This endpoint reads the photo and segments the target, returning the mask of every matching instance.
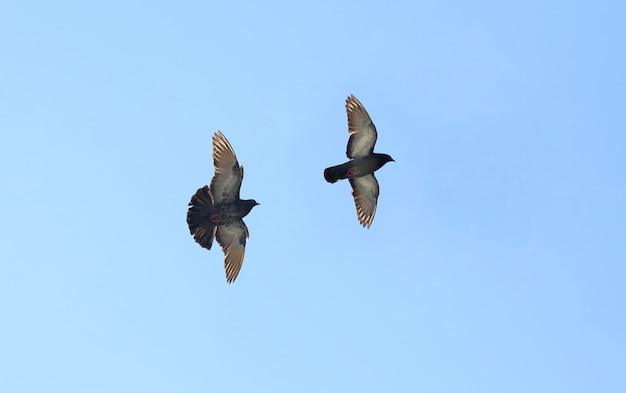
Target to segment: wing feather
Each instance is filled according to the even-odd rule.
[[[218,130],[213,137],[213,151],[214,169],[215,173],[211,182],[211,190],[216,203],[229,203],[239,199],[239,195],[244,172],[243,167],[238,162],[234,150],[224,135]]]
[[[245,252],[245,245],[249,235],[247,227],[244,222],[240,220],[224,225],[219,225],[217,229],[216,236],[217,241],[221,246],[225,256],[224,261],[224,265],[226,274],[226,278],[228,283],[235,281],[241,269]]]
[[[349,158],[355,158],[372,154],[377,138],[377,132],[375,126],[367,112],[361,103],[355,96],[351,95],[346,99],[346,108],[348,119],[348,129],[350,136],[347,148],[346,153]]]
[[[350,178],[350,183],[353,189],[352,193],[355,203],[359,222],[365,227],[369,228],[373,221],[377,206],[377,201],[379,193],[379,185],[374,175],[372,173],[361,177]]]

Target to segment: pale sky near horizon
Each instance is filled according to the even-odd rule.
[[[112,1],[97,4],[75,1],[0,1],[0,182],[0,392],[26,392],[477,392],[626,392],[626,181],[626,101],[625,4],[607,1],[514,1],[442,2],[430,1],[214,2]],[[246,172],[240,196],[261,202],[245,219],[250,232],[242,271],[234,284],[226,284],[221,249],[205,250],[193,242],[184,219],[190,196],[212,178],[211,137],[219,129],[229,140]],[[376,150],[396,159],[377,172],[381,192],[376,216],[370,230],[359,226],[348,182],[327,184],[322,169],[344,162],[348,135],[344,101],[352,93],[361,100],[379,130]]]

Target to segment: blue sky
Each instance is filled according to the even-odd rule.
[[[625,220],[626,72],[624,4],[606,1],[428,2],[207,2],[111,1],[99,4],[75,1],[0,1],[0,181],[0,392],[620,392],[626,390],[626,269]],[[243,268],[235,284],[226,285],[220,249],[204,250],[194,243],[185,223],[186,206],[194,191],[212,179],[211,136],[219,128],[229,139],[246,170],[241,195],[261,202],[245,220],[251,232]],[[358,224],[348,182],[326,184],[321,173],[325,167],[343,162],[348,137],[344,101],[350,93],[360,98],[379,130],[377,150],[396,159],[376,173],[381,188],[377,214],[370,231]]]

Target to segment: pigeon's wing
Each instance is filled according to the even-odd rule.
[[[211,190],[216,204],[223,203],[229,203],[239,199],[239,194],[244,172],[243,167],[238,162],[233,149],[229,142],[219,130],[213,137],[213,156],[215,173],[211,182]]]
[[[377,206],[377,201],[379,194],[379,186],[374,174],[369,174],[364,176],[351,178],[349,179],[353,190],[352,192],[356,206],[357,214],[360,223],[365,227],[369,228],[373,221]]]
[[[350,134],[346,153],[349,158],[353,158],[365,156],[371,154],[377,139],[377,131],[366,110],[356,97],[352,95],[346,99],[346,108],[348,119],[348,130]]]
[[[224,264],[227,282],[230,283],[234,281],[239,273],[243,262],[245,250],[245,245],[249,235],[248,230],[244,222],[240,220],[224,225],[219,225],[216,234],[216,239],[222,248],[225,255]]]

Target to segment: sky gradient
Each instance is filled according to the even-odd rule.
[[[358,2],[354,1],[285,2],[111,1],[102,4],[74,1],[0,1],[0,181],[0,391],[5,392],[499,392],[626,392],[626,181],[626,68],[624,4],[607,1]],[[222,251],[201,249],[190,235],[184,218],[191,195],[212,178],[211,137],[219,129],[228,138],[246,172],[240,196],[261,202],[245,219],[250,232],[243,267],[234,285],[225,284]],[[343,162],[348,138],[345,99],[352,93],[365,105],[379,132],[375,150],[396,159],[377,172],[380,194],[376,217],[369,231],[359,226],[348,182],[325,183],[322,169]]]

